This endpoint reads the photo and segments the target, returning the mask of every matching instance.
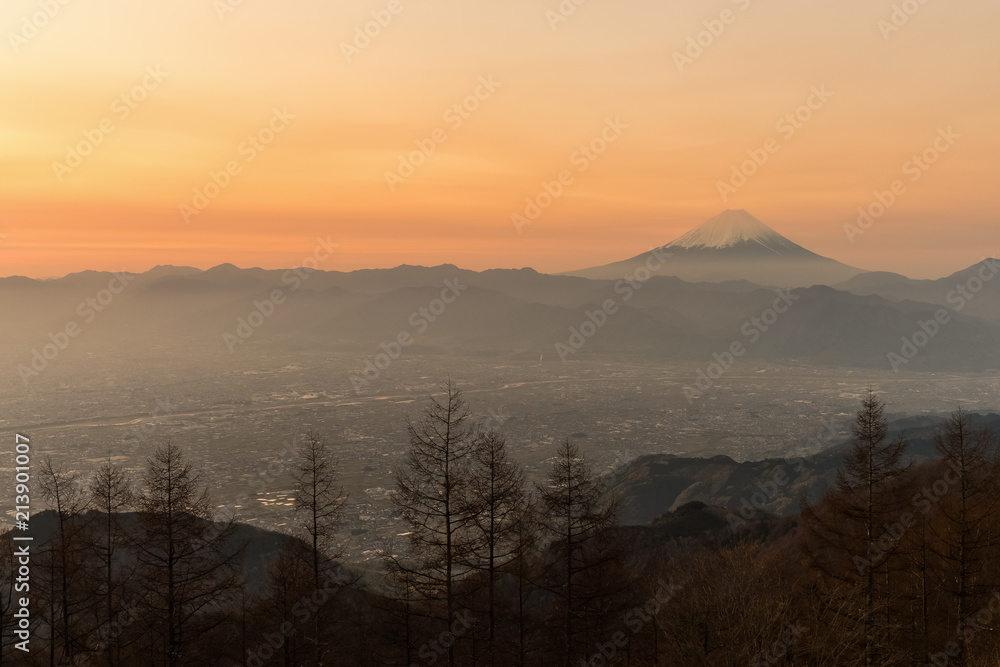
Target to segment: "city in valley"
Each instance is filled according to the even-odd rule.
[[[683,389],[694,384],[705,363],[560,362],[554,354],[540,361],[422,356],[397,360],[380,380],[362,392],[354,392],[349,377],[359,363],[353,356],[290,354],[280,359],[254,357],[249,351],[239,371],[226,370],[229,355],[211,355],[192,363],[166,355],[134,364],[87,369],[78,377],[59,373],[36,391],[26,392],[19,381],[3,387],[6,410],[1,432],[29,431],[36,450],[87,474],[109,455],[137,477],[155,446],[168,440],[182,446],[197,465],[219,511],[269,529],[293,532],[290,470],[303,434],[311,431],[327,439],[339,462],[343,483],[349,494],[342,537],[346,556],[360,560],[374,558],[383,541],[399,529],[386,498],[407,449],[406,416],[417,418],[445,379],[457,381],[482,427],[502,430],[533,480],[542,481],[559,442],[570,437],[602,472],[610,472],[643,455],[659,453],[693,457],[728,456],[738,461],[809,456],[848,440],[854,409],[870,385],[891,396],[890,413],[897,416],[944,415],[960,404],[973,412],[998,412],[1000,381],[993,374],[892,372],[737,362],[695,401],[689,401]]]

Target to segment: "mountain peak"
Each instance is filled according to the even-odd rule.
[[[658,275],[673,276],[688,282],[722,282],[744,280],[760,285],[780,287],[807,287],[818,284],[831,285],[850,279],[863,271],[817,254],[791,241],[744,210],[726,210],[666,245],[626,260],[572,272],[565,274],[592,279],[611,280],[627,276],[645,266],[648,272],[656,265]],[[663,249],[669,259],[663,261]]]
[[[744,210],[727,210],[712,218],[670,243],[667,247],[684,248],[726,248],[745,243],[755,243],[775,252],[788,249],[792,243],[787,239]]]
[[[212,272],[217,273],[232,273],[241,271],[241,269],[235,265],[231,263],[223,263],[206,270],[206,273]]]

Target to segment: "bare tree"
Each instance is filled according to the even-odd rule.
[[[869,388],[868,395],[863,401],[852,426],[853,446],[842,471],[838,471],[837,488],[845,496],[860,489],[862,494],[861,517],[863,521],[868,558],[872,560],[873,545],[878,536],[878,521],[884,508],[879,507],[878,493],[884,485],[898,477],[905,470],[902,461],[907,442],[901,437],[888,441],[888,425],[884,415],[885,404],[876,397],[873,389]],[[866,572],[865,597],[865,609],[866,665],[878,664],[875,628],[875,607],[876,601],[875,564],[871,563]]]
[[[121,639],[120,633],[114,631],[120,606],[124,598],[122,589],[128,574],[115,570],[125,566],[125,559],[119,557],[121,549],[128,542],[121,521],[121,514],[128,511],[133,505],[134,497],[131,481],[126,471],[112,461],[110,455],[97,471],[89,486],[90,503],[100,511],[100,529],[91,537],[91,547],[100,564],[101,578],[97,586],[97,595],[103,597],[104,605],[103,630],[100,638],[104,645],[108,665],[113,666],[116,662]]]
[[[260,610],[256,615],[261,621],[262,626],[257,634],[259,641],[263,642],[264,631],[277,632],[283,623],[294,617],[297,605],[310,596],[312,587],[309,581],[313,571],[308,563],[295,552],[293,545],[287,545],[279,553],[269,567],[267,583],[259,599]],[[280,648],[274,646],[276,653],[280,651],[280,662],[287,667],[300,664],[300,644],[297,632],[283,638]]]
[[[348,496],[338,482],[338,467],[326,443],[320,436],[311,433],[306,435],[304,444],[299,448],[297,465],[291,470],[295,485],[294,509],[299,519],[299,524],[306,534],[308,539],[313,589],[318,592],[322,587],[322,570],[331,555],[329,551]],[[313,614],[314,636],[314,656],[317,664],[322,664],[323,653],[321,637],[321,621],[319,609]]]
[[[147,607],[162,621],[164,642],[162,648],[163,662],[171,667],[186,661],[184,647],[225,620],[218,616],[211,618],[206,612],[217,608],[231,597],[238,587],[245,545],[235,544],[235,519],[220,524],[214,524],[208,491],[176,445],[169,442],[160,446],[148,460],[137,502],[141,529],[133,541],[138,553]]]
[[[464,512],[462,501],[468,479],[469,460],[473,450],[474,427],[470,420],[468,408],[459,388],[450,380],[442,386],[443,397],[432,396],[422,419],[417,422],[406,419],[410,443],[406,466],[395,470],[396,490],[392,499],[397,510],[410,527],[409,544],[414,560],[413,565],[394,558],[392,567],[411,570],[409,580],[415,580],[415,589],[428,598],[437,598],[442,592],[445,600],[445,623],[453,623],[458,610],[456,578],[468,546],[463,533],[472,519]],[[449,667],[455,666],[455,642],[448,647]]]
[[[405,659],[405,666],[414,664],[418,647],[415,640],[417,635],[416,620],[419,615],[418,604],[427,600],[416,593],[416,569],[397,557],[393,541],[383,541],[382,551],[387,555],[385,562],[388,567],[387,575],[382,583],[382,592],[375,599],[390,629],[386,635],[391,639],[384,648],[389,650],[401,648]],[[383,660],[387,664],[392,664],[387,660]]]
[[[525,511],[514,525],[515,555],[504,569],[510,573],[516,582],[517,596],[515,617],[517,629],[517,664],[521,667],[526,667],[533,637],[537,630],[537,623],[533,622],[536,612],[533,599],[540,591],[534,580],[537,549],[542,528],[536,509],[537,503],[534,494],[531,490],[526,490],[525,499]]]
[[[975,428],[972,415],[960,407],[935,438],[935,447],[945,466],[946,481],[951,481],[949,497],[939,503],[944,525],[938,540],[940,554],[949,570],[942,583],[952,596],[961,652],[954,660],[954,665],[966,665],[969,660],[969,646],[966,622],[973,610],[971,603],[975,596],[973,588],[977,575],[981,574],[990,557],[991,537],[988,525],[996,516],[1000,507],[996,498],[997,479],[996,439],[990,431]]]
[[[604,487],[591,466],[582,457],[578,446],[567,439],[558,448],[547,483],[538,487],[541,505],[540,518],[551,537],[555,568],[561,572],[554,591],[561,599],[563,606],[563,622],[565,665],[569,667],[576,662],[578,621],[583,619],[587,607],[606,592],[590,585],[601,568],[609,563],[609,552],[604,549],[608,530],[617,524],[618,502],[606,495]],[[588,582],[584,575],[590,575]]]
[[[335,555],[329,551],[341,518],[347,495],[338,480],[338,465],[324,440],[316,434],[306,434],[304,443],[298,450],[298,460],[291,472],[295,485],[294,509],[300,526],[305,533],[311,546],[310,555],[314,588],[318,588],[321,580],[321,567],[324,554]]]
[[[466,487],[464,514],[470,517],[471,536],[466,559],[470,566],[485,573],[488,601],[488,647],[491,665],[496,665],[497,579],[499,568],[519,554],[518,528],[526,513],[525,476],[521,466],[509,458],[505,436],[495,431],[486,431],[475,438],[468,483]]]
[[[804,536],[803,545],[813,561],[827,576],[860,589],[857,610],[850,614],[863,624],[862,660],[867,667],[884,664],[879,651],[890,642],[888,634],[891,630],[890,609],[883,594],[888,589],[893,553],[878,546],[885,541],[884,519],[899,513],[903,505],[896,497],[893,486],[900,483],[909,466],[902,463],[907,444],[902,435],[890,440],[887,421],[884,415],[885,405],[870,387],[852,426],[852,445],[837,476],[834,492],[828,495],[821,507],[813,507],[802,499]],[[836,604],[830,608],[849,609],[848,605]],[[841,590],[854,592],[850,586]]]
[[[78,536],[80,514],[86,509],[86,497],[80,485],[79,474],[53,462],[50,456],[46,456],[40,469],[39,484],[42,497],[56,513],[56,532],[49,542],[51,563],[50,571],[58,570],[57,581],[52,583],[59,588],[59,612],[63,644],[62,659],[72,661],[76,648],[76,642],[71,630],[71,618],[74,604],[71,595],[70,573],[73,568],[79,546]],[[54,641],[50,651],[55,654]],[[52,626],[56,624],[53,617]]]

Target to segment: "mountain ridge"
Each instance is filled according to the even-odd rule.
[[[903,337],[912,337],[922,321],[932,320],[941,306],[913,300],[893,301],[877,294],[861,295],[826,286],[794,289],[794,304],[761,333],[752,320],[768,313],[775,300],[774,291],[749,282],[693,283],[671,276],[652,276],[626,298],[614,288],[621,282],[542,274],[525,269],[476,272],[446,265],[349,272],[318,271],[294,283],[282,281],[290,271],[255,269],[169,273],[161,270],[139,274],[90,322],[80,319],[79,304],[106,290],[111,272],[55,282],[0,278],[0,307],[19,316],[0,325],[5,342],[0,351],[16,368],[25,364],[73,319],[86,329],[65,354],[78,358],[111,350],[117,355],[144,355],[152,345],[182,345],[185,350],[226,350],[223,338],[260,307],[274,315],[263,320],[245,346],[271,351],[285,346],[310,347],[318,352],[374,349],[406,330],[420,333],[419,349],[530,358],[553,352],[610,300],[617,305],[614,316],[567,361],[588,358],[705,361],[737,340],[745,343],[747,360],[890,369],[886,354],[900,351]],[[1000,328],[970,308],[954,315],[948,325],[906,365],[906,370],[981,371],[1000,367]],[[435,301],[447,279],[469,287],[424,332],[418,310]],[[986,295],[973,301],[985,317],[1000,319],[1000,308]],[[279,291],[281,304],[264,303]]]
[[[724,211],[667,244],[628,259],[604,265],[564,273],[564,275],[597,279],[614,279],[631,274],[643,266],[653,273],[674,276],[690,282],[714,282],[746,280],[759,285],[783,288],[807,287],[820,284],[827,285],[844,282],[867,272],[813,252],[791,241],[742,209]],[[666,254],[666,261],[658,260]]]

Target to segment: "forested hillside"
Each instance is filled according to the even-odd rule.
[[[889,430],[882,399],[871,390],[858,408],[852,436],[826,495],[814,501],[800,497],[801,512],[782,517],[766,511],[747,512],[737,498],[723,507],[688,501],[645,525],[621,524],[623,485],[608,485],[568,438],[552,454],[547,480],[531,485],[502,434],[473,421],[460,389],[448,382],[417,419],[407,422],[410,453],[394,474],[392,504],[408,529],[384,541],[379,568],[358,568],[338,557],[339,519],[347,498],[340,485],[334,444],[315,432],[305,439],[292,474],[296,497],[288,518],[295,536],[264,532],[214,514],[209,480],[187,463],[182,442],[163,442],[151,453],[142,477],[133,480],[111,459],[84,477],[45,460],[32,484],[51,509],[32,518],[33,555],[30,593],[16,593],[16,544],[9,533],[0,543],[0,606],[4,665],[470,665],[662,666],[683,665],[996,665],[1000,659],[1000,495],[997,442],[992,432],[961,408],[935,432],[933,458],[912,457],[905,434]],[[15,598],[29,594],[33,616],[29,654],[16,649]]]

